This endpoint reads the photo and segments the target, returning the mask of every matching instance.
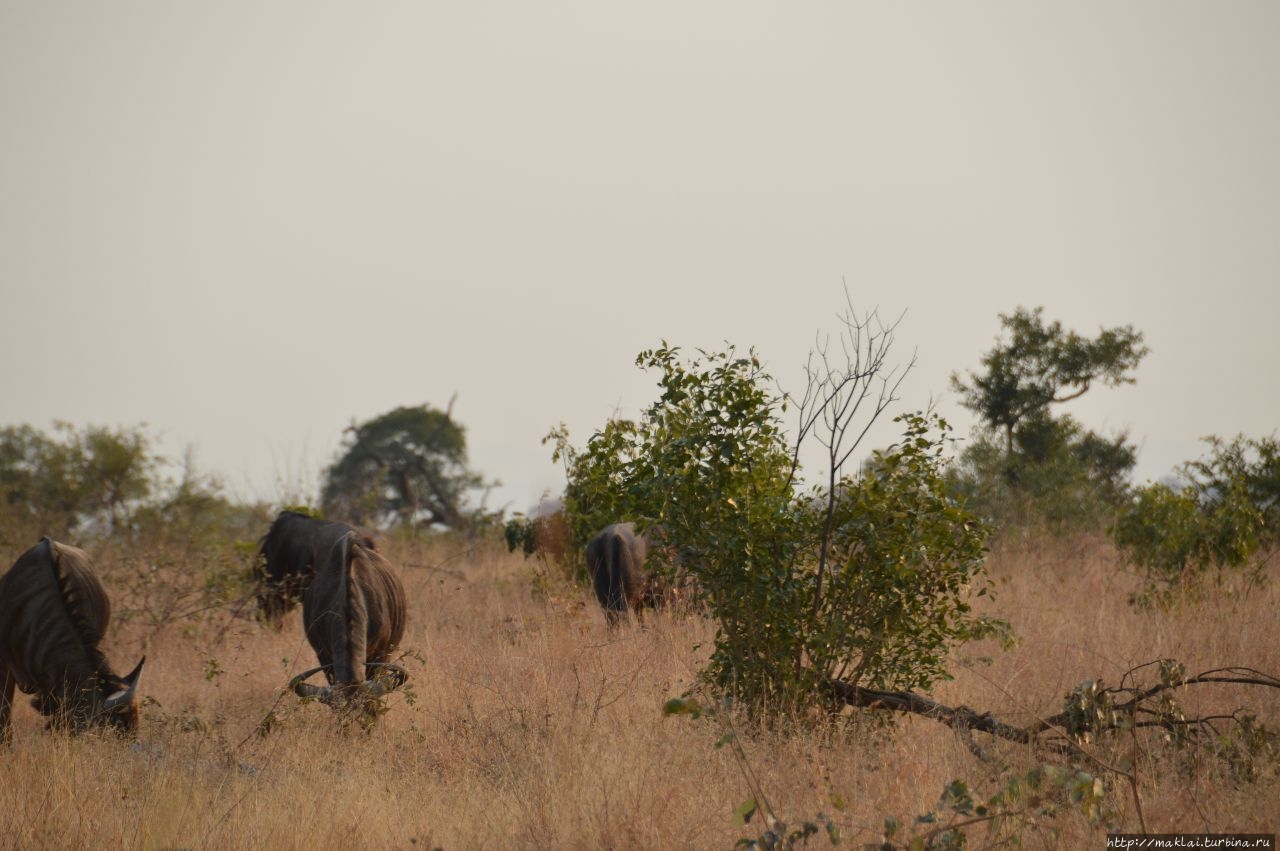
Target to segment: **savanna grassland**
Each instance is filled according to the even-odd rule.
[[[589,592],[560,581],[535,581],[539,565],[496,544],[445,539],[385,542],[408,591],[410,621],[404,644],[411,686],[387,698],[386,712],[371,730],[341,729],[329,709],[284,691],[290,675],[315,664],[296,610],[276,634],[235,605],[199,610],[197,593],[175,602],[165,589],[198,588],[210,553],[169,544],[90,546],[117,612],[102,649],[119,672],[145,653],[143,721],[136,744],[98,735],[50,735],[24,700],[14,710],[14,744],[0,759],[0,847],[41,848],[719,848],[760,834],[759,820],[735,825],[733,812],[758,789],[779,818],[794,824],[824,812],[839,828],[844,848],[879,841],[886,816],[909,820],[934,808],[947,781],[963,778],[977,795],[1040,760],[1023,746],[985,741],[1005,765],[1006,775],[977,759],[949,727],[911,716],[888,728],[860,722],[799,731],[757,730],[731,715],[666,718],[661,706],[693,685],[714,628],[698,618],[660,614],[611,634]],[[988,610],[1011,621],[1020,642],[1007,653],[994,645],[968,646],[952,662],[953,679],[933,695],[1020,724],[1061,711],[1063,696],[1083,680],[1100,677],[1112,684],[1134,666],[1163,657],[1180,659],[1190,673],[1232,664],[1280,675],[1280,576],[1272,563],[1268,584],[1246,589],[1221,589],[1165,612],[1136,610],[1127,599],[1139,586],[1104,541],[1041,539],[1003,543],[988,558],[998,595]],[[1148,739],[1139,744],[1140,821],[1131,790],[1113,776],[1105,779],[1110,824],[1127,831],[1272,831],[1280,828],[1280,777],[1273,757],[1251,782],[1239,781],[1210,757],[1185,760]],[[1103,848],[1106,828],[1065,804],[1025,825],[1020,835],[1029,848]],[[1280,726],[1280,691],[1224,686],[1180,695],[1189,713],[1248,708],[1270,727]],[[717,743],[734,723],[746,760]],[[970,834],[970,847],[984,847],[985,826]],[[825,831],[812,838],[809,847],[829,847]],[[222,565],[249,558],[242,548]]]

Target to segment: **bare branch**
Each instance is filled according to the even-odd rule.
[[[831,337],[817,337],[805,365],[806,385],[798,406],[799,423],[793,451],[789,483],[795,480],[803,444],[813,438],[824,451],[826,504],[824,524],[819,547],[813,609],[815,616],[822,604],[825,577],[828,570],[838,487],[845,474],[845,468],[873,426],[890,405],[897,401],[900,385],[917,361],[914,354],[906,367],[897,366],[886,371],[886,363],[901,317],[886,325],[875,310],[859,315],[854,307],[846,284],[845,289],[845,311],[838,317],[842,327],[838,340],[839,349],[833,349]]]

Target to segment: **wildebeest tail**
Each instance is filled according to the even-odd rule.
[[[608,574],[610,578],[609,599],[612,608],[617,611],[627,611],[627,606],[625,582],[629,563],[626,542],[621,535],[613,535],[610,540],[610,553]]]
[[[337,643],[334,655],[334,681],[340,683],[359,683],[365,680],[365,671],[368,615],[365,598],[353,573],[357,568],[357,561],[363,557],[354,532],[349,532],[340,539],[342,568],[339,572],[340,589],[336,597],[341,601],[343,626],[341,639]]]

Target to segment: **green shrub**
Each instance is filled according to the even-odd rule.
[[[882,688],[926,688],[945,674],[944,659],[955,644],[985,632],[990,624],[970,614],[968,595],[987,591],[981,573],[987,529],[946,495],[941,475],[947,426],[938,416],[903,416],[904,439],[875,457],[860,475],[843,475],[838,458],[826,485],[802,491],[797,478],[799,447],[789,447],[779,419],[785,407],[755,352],[704,352],[686,362],[676,348],[665,346],[639,355],[637,365],[658,372],[662,395],[637,422],[611,421],[578,453],[562,428],[550,436],[569,476],[564,505],[579,543],[603,525],[623,519],[658,525],[677,562],[718,627],[714,650],[702,677],[754,713],[777,719],[828,704],[831,678]],[[871,382],[877,371],[862,370],[857,380]],[[840,443],[828,433],[823,446]]]
[[[1142,570],[1148,585],[1136,600],[1146,603],[1168,599],[1176,588],[1186,588],[1205,575],[1223,576],[1225,571],[1241,572],[1249,582],[1261,581],[1263,564],[1257,556],[1264,547],[1275,546],[1280,509],[1280,453],[1275,438],[1252,440],[1239,436],[1229,443],[1211,436],[1209,455],[1180,468],[1185,481],[1180,487],[1155,482],[1137,490],[1118,515],[1112,531],[1114,541],[1129,562]]]

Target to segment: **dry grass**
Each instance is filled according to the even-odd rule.
[[[103,648],[119,670],[146,652],[144,724],[136,745],[106,738],[51,736],[25,703],[15,709],[15,745],[0,757],[0,847],[245,848],[727,848],[754,829],[733,826],[732,812],[751,792],[731,749],[714,747],[724,731],[715,719],[663,718],[661,705],[690,685],[713,632],[705,622],[655,617],[648,628],[609,633],[587,594],[570,591],[550,599],[531,593],[531,563],[491,547],[462,551],[394,544],[411,603],[407,648],[412,690],[391,696],[388,711],[371,732],[341,731],[328,710],[281,692],[291,673],[314,664],[295,612],[278,635],[224,612],[154,626],[139,619],[114,626]],[[993,553],[989,568],[1000,585],[994,610],[1012,621],[1022,641],[1013,652],[969,647],[937,698],[989,710],[1016,724],[1059,711],[1063,695],[1084,678],[1116,681],[1130,667],[1163,656],[1178,657],[1193,671],[1231,663],[1280,674],[1279,584],[1162,615],[1134,611],[1125,599],[1136,583],[1122,573],[1105,544],[1033,543]],[[993,791],[997,779],[948,729],[924,719],[904,719],[893,730],[743,735],[750,770],[780,817],[797,821],[825,811],[840,824],[847,845],[877,841],[885,815],[909,819],[934,807],[944,783],[961,777],[978,791]],[[1234,786],[1206,766],[1180,775],[1168,758],[1141,762],[1140,787],[1147,828],[1152,831],[1275,831],[1280,810],[1280,782],[1273,771],[1252,785]],[[1103,847],[1102,830],[1066,808],[1026,836],[1031,847]],[[1221,691],[1211,699],[1251,707],[1270,725],[1280,725],[1280,694]],[[1128,791],[1116,783],[1110,795],[1119,827],[1140,829]],[[1031,755],[1011,746],[998,751],[1014,769],[1033,764]],[[126,567],[111,553],[98,557],[104,573],[117,578]]]

